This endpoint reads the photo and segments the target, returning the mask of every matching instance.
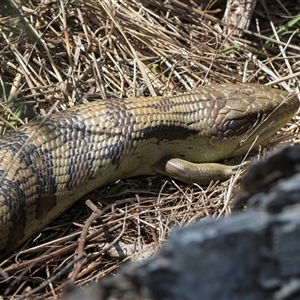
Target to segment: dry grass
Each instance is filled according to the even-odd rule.
[[[256,82],[278,86],[288,90],[298,86],[300,49],[299,44],[299,25],[295,24],[276,37],[273,29],[290,21],[291,17],[300,13],[287,1],[262,1],[257,8],[257,24],[253,20],[251,30],[241,38],[223,34],[229,29],[219,19],[222,15],[223,3],[208,4],[207,12],[201,11],[195,2],[181,2],[171,0],[165,3],[156,0],[110,2],[101,0],[75,1],[27,0],[18,11],[7,1],[0,4],[0,64],[1,110],[0,117],[2,134],[40,114],[46,114],[50,109],[61,110],[84,102],[88,94],[99,93],[102,98],[157,95],[182,92],[203,84],[227,82]],[[122,263],[131,259],[141,259],[154,253],[173,227],[211,216],[220,217],[231,213],[228,204],[237,185],[239,174],[228,182],[212,184],[208,187],[187,186],[163,177],[139,178],[122,181],[89,196],[97,206],[90,204],[88,209],[83,200],[29,241],[13,255],[1,263],[2,275],[0,293],[4,298],[33,299],[57,299],[65,283],[70,281],[82,286],[116,270]],[[274,139],[277,143],[292,137],[298,126],[292,123]],[[263,154],[265,150],[261,149],[257,155]],[[270,12],[274,25],[268,17]]]

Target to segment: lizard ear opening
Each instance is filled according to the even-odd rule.
[[[212,134],[217,137],[220,138],[228,138],[239,136],[245,133],[251,128],[254,126],[257,121],[257,118],[252,118],[248,116],[248,117],[237,119],[228,119],[218,125],[214,125],[212,129]]]

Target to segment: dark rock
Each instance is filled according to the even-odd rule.
[[[252,164],[244,179],[238,198],[249,205],[249,211],[235,214],[225,219],[199,221],[189,226],[175,229],[157,256],[140,263],[132,263],[124,266],[116,277],[110,276],[101,280],[98,284],[90,286],[78,292],[74,291],[68,294],[65,299],[92,298],[97,295],[99,299],[149,299],[162,300],[227,299],[266,299],[285,300],[300,299],[300,172],[300,147],[288,147],[274,153],[266,160]]]

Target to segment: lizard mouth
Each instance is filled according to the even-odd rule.
[[[265,142],[273,135],[285,125],[293,116],[297,111],[299,107],[298,99],[295,98],[295,101],[288,103],[283,102],[277,107],[268,111],[267,109],[262,115],[256,116],[256,120],[249,130],[245,135],[241,141],[241,146],[245,144],[249,144],[256,140],[255,144],[257,145]]]

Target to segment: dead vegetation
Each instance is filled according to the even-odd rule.
[[[89,94],[99,93],[102,98],[157,95],[183,92],[205,84],[227,82],[259,82],[288,90],[297,88],[300,73],[299,58],[299,23],[296,15],[300,13],[287,1],[261,1],[256,9],[250,28],[241,38],[226,33],[235,30],[220,21],[225,5],[222,1],[209,2],[189,1],[163,1],[149,0],[140,1],[66,0],[25,1],[19,5],[16,0],[1,1],[0,8],[0,77],[1,97],[0,122],[2,134],[50,110],[62,110],[87,101]],[[213,183],[209,187],[187,186],[166,178],[158,177],[132,179],[116,183],[90,195],[25,244],[6,260],[1,262],[0,293],[4,298],[31,299],[58,299],[66,282],[70,281],[82,286],[116,270],[122,263],[131,259],[141,259],[153,254],[165,239],[173,227],[211,216],[218,217],[230,214],[229,202],[237,185],[239,174],[226,183]],[[275,139],[276,143],[292,138],[297,129],[296,124],[291,123]],[[95,204],[85,205],[85,199],[93,199]],[[265,153],[262,148],[256,155]]]

